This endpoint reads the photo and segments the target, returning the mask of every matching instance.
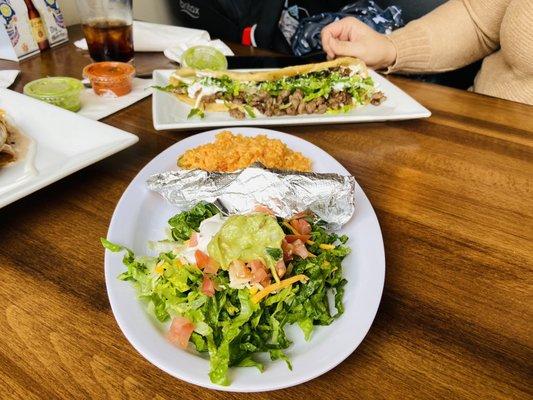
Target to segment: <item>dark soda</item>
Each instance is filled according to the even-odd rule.
[[[133,34],[132,25],[120,20],[96,20],[82,25],[91,58],[95,61],[116,61],[127,62],[133,59],[134,55],[133,40]]]

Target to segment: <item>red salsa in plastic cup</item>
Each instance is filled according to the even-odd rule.
[[[118,97],[123,96],[131,92],[132,88],[132,82],[135,75],[135,68],[130,64],[119,62],[98,62],[86,66],[83,71],[83,76],[89,79],[95,93],[100,96],[107,96]]]

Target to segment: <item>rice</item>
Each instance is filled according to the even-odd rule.
[[[307,172],[311,170],[311,160],[301,154],[288,148],[286,144],[277,139],[270,139],[265,135],[259,135],[252,137],[244,136],[239,134],[235,135],[229,131],[222,131],[216,135],[215,141],[186,151],[178,160],[178,166],[185,169],[200,169],[208,171],[229,172],[244,168],[256,162],[260,162],[267,167],[276,169],[302,171]]]

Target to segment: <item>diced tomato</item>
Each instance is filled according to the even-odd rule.
[[[290,221],[291,226],[301,235],[307,235],[311,233],[311,227],[309,223],[304,219],[294,219]]]
[[[270,285],[271,284],[271,280],[270,276],[268,276],[259,283],[264,287],[266,287]]]
[[[306,241],[310,239],[311,235],[287,235],[286,234],[285,239],[288,243],[292,243],[298,239],[305,243]]]
[[[204,269],[204,273],[211,274],[216,274],[219,268],[219,265],[217,261],[210,257],[207,265]]]
[[[230,268],[230,271],[236,278],[241,279],[251,279],[252,275],[251,271],[250,270],[245,264],[245,263],[239,260],[234,260],[231,264],[229,270]]]
[[[302,211],[304,212],[300,212],[296,214],[295,214],[290,218],[291,220],[304,218],[304,217],[312,215],[313,214],[309,211]]]
[[[265,279],[268,275],[266,268],[266,266],[259,260],[253,260],[255,261],[251,261],[248,265],[251,270],[252,277],[251,282],[252,283],[258,283]]]
[[[254,207],[254,211],[257,212],[263,213],[274,216],[275,215],[273,211],[268,207],[264,205],[258,205]]]
[[[309,253],[305,246],[305,244],[300,240],[296,240],[293,244],[293,253],[305,259],[306,258],[309,256]]]
[[[292,259],[293,249],[294,246],[286,241],[285,238],[282,241],[282,245],[281,245],[283,252],[283,259],[286,261],[288,261]]]
[[[248,263],[248,267],[250,268],[252,273],[257,270],[261,269],[265,270],[266,268],[265,264],[260,260],[254,260]]]
[[[188,242],[188,247],[193,247],[197,246],[198,242],[198,236],[197,232],[194,232],[194,230]]]
[[[210,257],[206,254],[200,250],[196,250],[195,252],[195,256],[196,264],[198,268],[202,269],[207,266],[208,266],[210,259]]]
[[[210,297],[214,296],[215,292],[215,287],[213,282],[208,276],[204,274],[204,275],[201,287],[201,292],[206,295]]]
[[[195,327],[193,323],[186,318],[182,317],[175,317],[172,322],[169,331],[167,335],[168,339],[173,343],[184,349],[186,348],[190,337]]]
[[[279,260],[276,264],[275,269],[276,267],[276,272],[279,278],[282,278],[284,275],[286,271],[286,266],[284,261],[283,260]]]
[[[311,234],[312,229],[310,224],[304,219],[300,219],[300,230],[299,230],[302,235],[307,235]]]

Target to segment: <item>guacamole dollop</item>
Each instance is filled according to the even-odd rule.
[[[267,253],[267,248],[281,248],[281,242],[285,235],[274,217],[264,214],[259,214],[239,215],[230,216],[217,233],[212,239],[208,245],[208,254],[217,261],[223,269],[227,270],[231,262],[236,259],[247,262],[259,259],[264,261],[268,266],[274,261]]]

